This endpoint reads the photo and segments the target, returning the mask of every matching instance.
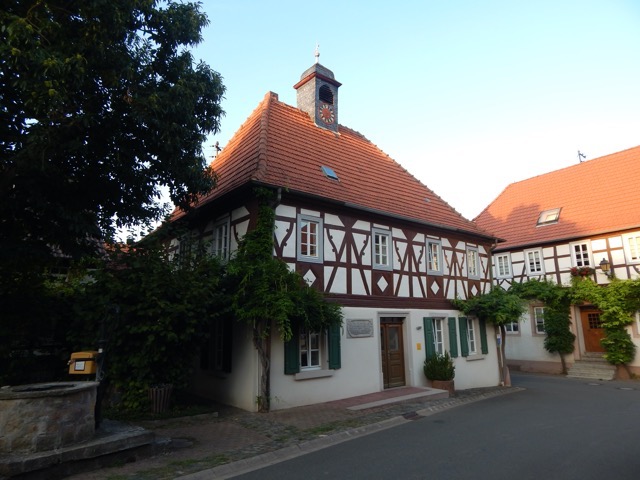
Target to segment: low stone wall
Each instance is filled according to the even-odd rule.
[[[95,404],[98,382],[59,382],[5,387],[0,388],[0,454],[33,453],[53,450],[91,439],[95,432]]]

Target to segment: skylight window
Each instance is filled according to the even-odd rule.
[[[559,219],[561,208],[552,209],[546,210],[541,212],[537,222],[537,226],[552,224],[557,223]]]
[[[321,169],[324,174],[330,179],[334,180],[339,181],[339,179],[336,173],[330,167],[326,166],[321,166]]]

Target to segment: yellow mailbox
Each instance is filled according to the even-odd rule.
[[[71,354],[71,358],[69,361],[69,374],[95,374],[97,367],[97,359],[98,351],[85,351],[83,352],[75,352]]]

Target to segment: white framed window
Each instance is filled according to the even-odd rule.
[[[298,226],[297,251],[297,259],[301,261],[320,263],[323,261],[323,223],[321,218],[307,215],[299,214],[297,221]]]
[[[479,258],[478,249],[474,247],[468,247],[466,251],[467,259],[467,276],[470,278],[480,278]]]
[[[228,217],[215,223],[213,227],[212,238],[210,249],[211,254],[223,260],[228,260],[229,256],[229,225],[230,220]]]
[[[311,369],[319,369],[321,366],[321,334],[317,332],[308,332],[304,329],[300,331],[299,345],[300,359],[300,370]]]
[[[443,274],[443,267],[442,244],[441,240],[428,239],[426,244],[427,252],[427,273],[433,275],[439,275]]]
[[[544,273],[543,266],[543,261],[542,252],[539,248],[535,250],[531,250],[525,251],[525,255],[527,270],[528,275],[540,275]]]
[[[374,268],[386,270],[392,270],[392,242],[391,231],[377,228],[373,228],[372,231],[373,265]]]
[[[444,331],[443,329],[444,319],[440,318],[432,318],[433,326],[433,335],[435,352],[438,354],[444,354],[445,350],[444,349]]]
[[[469,355],[473,355],[477,354],[476,339],[476,333],[474,327],[474,322],[472,318],[467,318],[467,339],[468,351]]]
[[[519,334],[519,322],[515,321],[505,324],[505,329],[507,334]]]
[[[623,240],[624,248],[626,259],[626,263],[633,264],[640,263],[640,232],[636,232],[622,236]]]
[[[544,315],[544,307],[539,306],[535,306],[533,309],[534,329],[536,334],[545,334]]]
[[[512,276],[511,261],[509,252],[504,254],[499,254],[495,255],[494,260],[495,258],[496,276],[499,278],[507,278]]]
[[[589,243],[575,243],[571,245],[571,249],[573,266],[578,267],[591,267],[593,263],[591,257],[591,251]]]

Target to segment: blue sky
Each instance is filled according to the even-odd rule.
[[[467,218],[473,218],[510,183],[578,163],[578,149],[586,155],[586,160],[640,145],[640,2],[636,0],[475,1],[453,0],[304,2],[285,0],[205,0],[202,7],[211,22],[194,54],[223,76],[226,89],[221,132],[210,137],[204,151],[211,157],[215,141],[224,146],[269,90],[279,94],[281,102],[296,104],[294,86],[303,71],[313,64],[315,44],[320,44],[320,63],[333,71],[339,83],[340,123],[360,132]]]

